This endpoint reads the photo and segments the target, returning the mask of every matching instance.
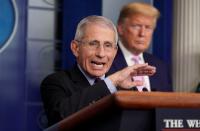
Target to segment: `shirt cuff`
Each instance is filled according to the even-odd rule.
[[[117,88],[113,85],[112,81],[108,78],[105,78],[104,80],[107,86],[107,87],[111,93],[112,94],[116,92],[117,92]]]

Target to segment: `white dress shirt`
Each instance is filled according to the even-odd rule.
[[[135,64],[133,60],[132,61],[133,55],[133,54],[125,48],[121,42],[120,40],[119,42],[119,46],[121,50],[123,55],[124,55],[125,60],[128,66],[131,66]],[[148,91],[151,91],[150,83],[149,76],[144,76],[144,87],[146,87]],[[145,62],[143,57],[143,53],[142,53],[138,55],[141,59],[140,58],[139,64],[144,64]]]
[[[112,81],[107,77],[104,76],[106,75],[104,75],[99,78],[102,80],[104,80],[105,84],[106,82],[107,87],[109,90],[111,94],[117,92],[117,88],[113,85]],[[90,84],[91,85],[93,85],[95,80],[95,78],[92,78],[86,74],[80,66],[79,64],[78,67],[83,74],[86,78]]]

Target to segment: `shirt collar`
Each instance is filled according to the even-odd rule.
[[[126,60],[127,61],[131,60],[133,56],[136,56],[130,52],[130,51],[125,48],[121,41],[119,41],[119,46],[124,56],[124,57]],[[143,60],[143,53],[140,53],[138,56]]]
[[[90,84],[91,85],[93,85],[95,80],[95,77],[92,77],[86,74],[84,70],[83,70],[79,64],[77,64],[77,65],[79,69],[83,74],[86,78]],[[102,80],[106,79],[105,78],[105,75],[104,75],[99,78]]]

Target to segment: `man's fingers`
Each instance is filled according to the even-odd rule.
[[[132,65],[133,69],[138,70],[136,69],[141,69],[148,66],[148,63],[143,63],[145,64],[135,64],[133,67]]]
[[[153,66],[151,66],[146,63],[147,64],[138,64],[134,66],[136,67],[132,69],[132,71],[131,75],[133,76],[142,75],[146,75],[150,76],[154,74],[155,74],[156,70],[157,69]]]
[[[143,81],[142,81],[134,80],[136,81],[132,81],[131,85],[133,86],[131,87],[138,86],[142,86],[143,85]]]
[[[156,68],[154,67],[148,67],[143,69],[137,70],[137,75],[152,75],[156,72]]]

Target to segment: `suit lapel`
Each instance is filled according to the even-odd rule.
[[[144,61],[150,65],[155,66],[152,61],[151,59],[151,55],[147,53],[143,53]],[[149,78],[150,82],[150,87],[151,85],[152,90],[157,90],[153,88],[157,87],[156,86],[155,76],[154,78],[154,76],[150,76]]]
[[[124,57],[120,48],[118,48],[118,51],[113,63],[113,68],[114,66],[115,70],[118,70],[116,71],[123,69],[125,67],[127,67],[127,64]]]
[[[144,61],[150,64],[151,66],[152,62],[150,58],[150,55],[147,53],[143,53]]]
[[[73,81],[77,86],[84,87],[90,86],[90,85],[88,81],[82,73],[77,66],[78,65],[75,66],[70,70],[70,74]]]

